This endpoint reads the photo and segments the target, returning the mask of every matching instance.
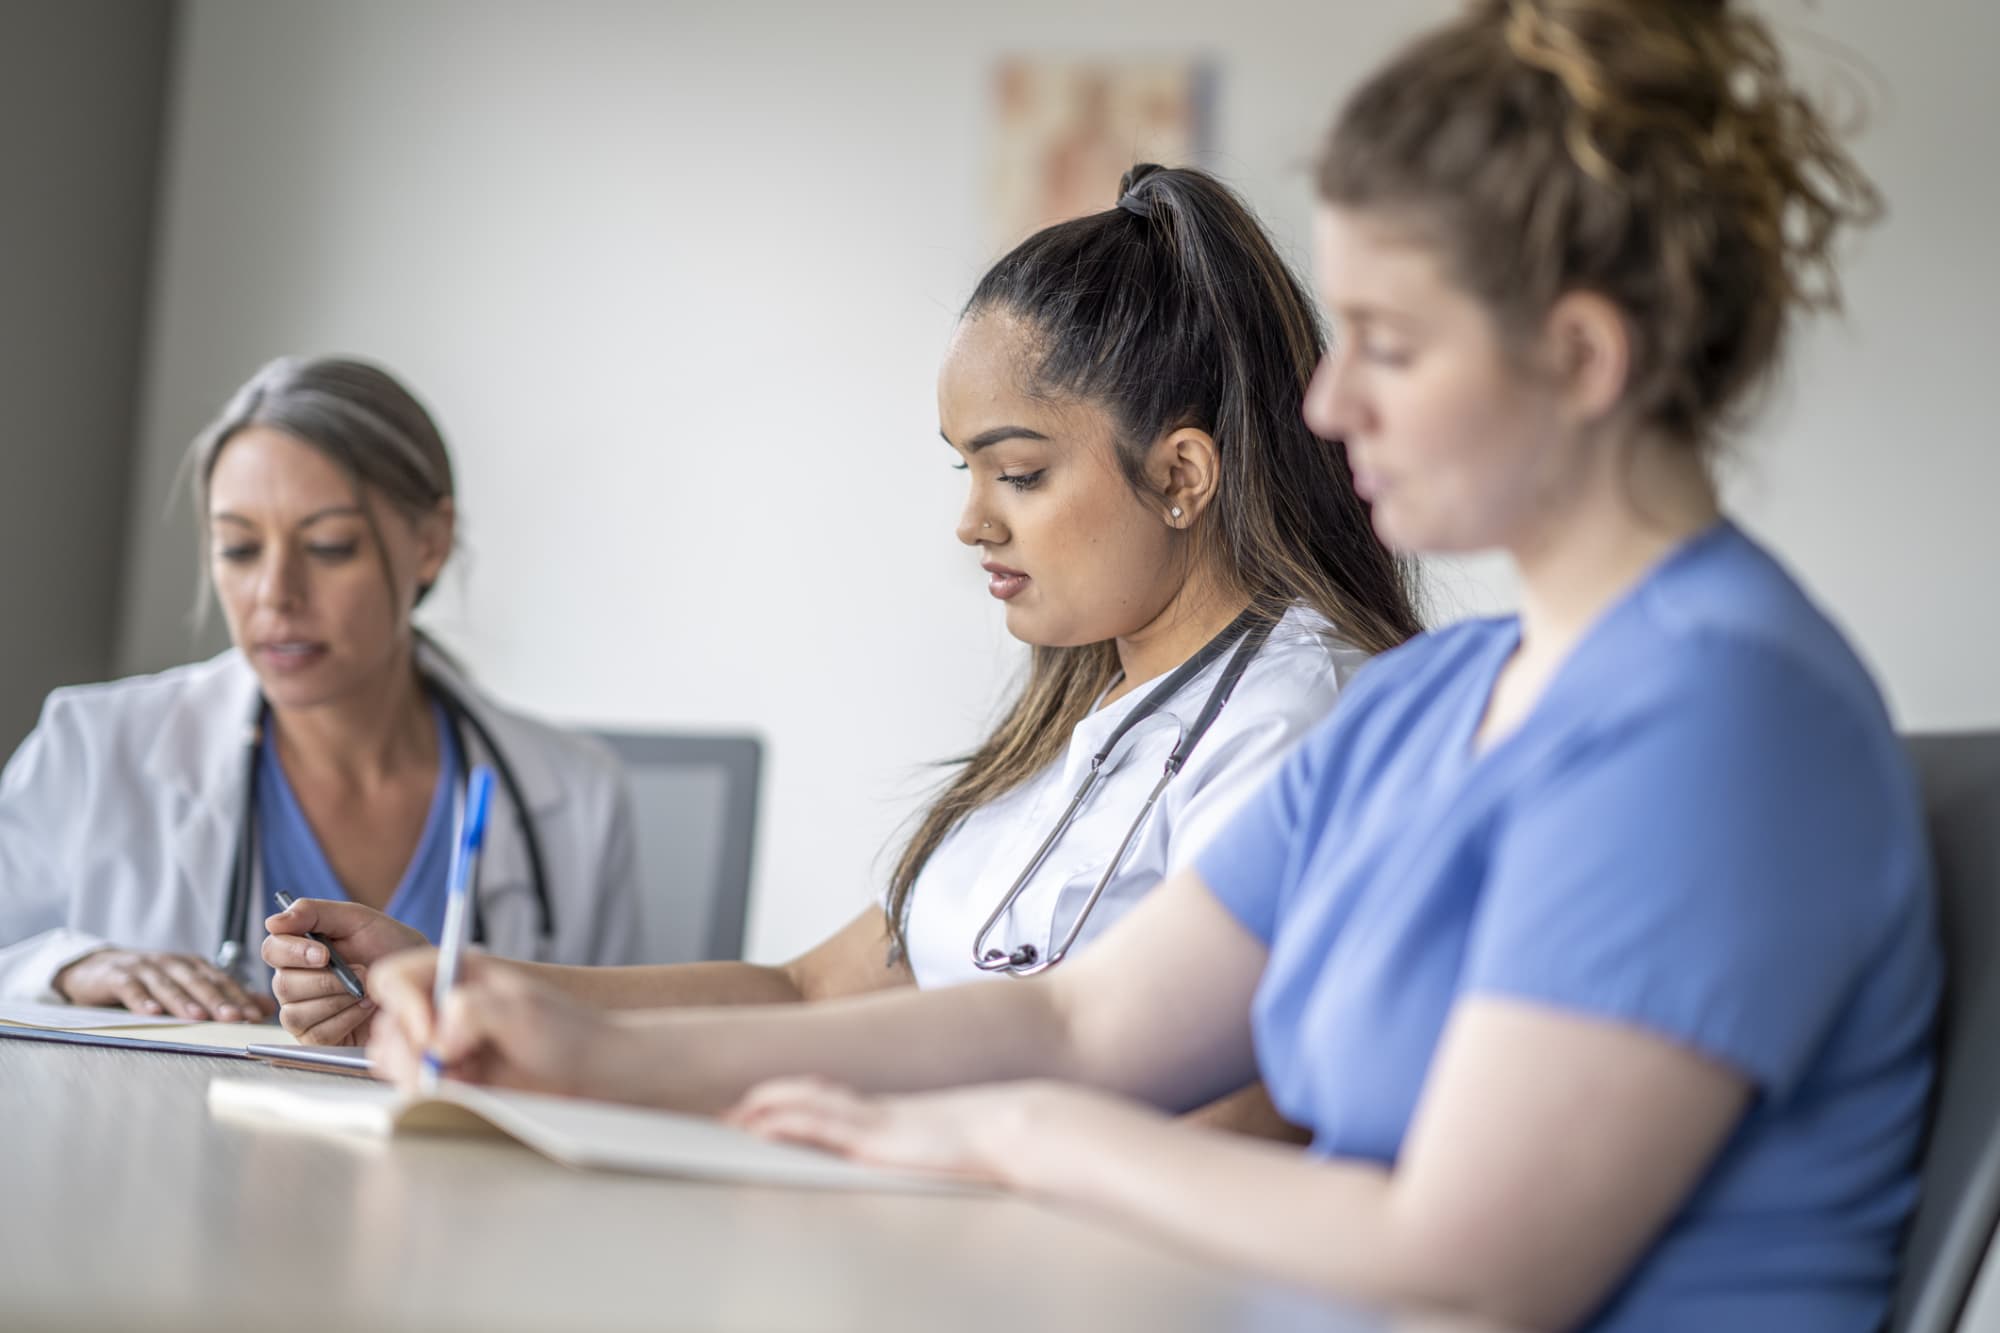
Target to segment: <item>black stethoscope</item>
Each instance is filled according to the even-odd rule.
[[[1234,690],[1248,666],[1273,631],[1276,622],[1255,609],[1248,610],[1144,696],[1093,756],[1087,773],[1062,816],[977,933],[972,948],[973,963],[981,970],[1025,977],[1052,967],[1065,957],[1102,894],[1117,872],[1168,783],[1177,775]],[[1233,645],[1235,650],[1192,726],[1184,729],[1160,777],[1060,942],[1043,959],[1034,943],[1023,943],[1010,951],[985,947],[988,937],[1042,865],[1105,774],[1105,765],[1121,740]]]
[[[541,846],[515,773],[486,725],[436,675],[424,674],[420,680],[443,709],[461,763],[459,809],[463,809],[467,776],[471,768],[466,740],[467,727],[491,759],[508,800],[512,804],[524,842],[537,909],[539,930],[544,941],[553,937],[553,915]],[[247,950],[247,920],[258,855],[258,774],[267,704],[260,691],[248,727],[242,812],[232,864],[219,943],[214,956],[215,965],[233,977]],[[472,887],[472,942],[484,942],[484,924],[476,883]]]

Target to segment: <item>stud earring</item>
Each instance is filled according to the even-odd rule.
[[[1170,512],[1172,517],[1178,519],[1182,517],[1183,513],[1183,509],[1178,506],[1174,506]]]

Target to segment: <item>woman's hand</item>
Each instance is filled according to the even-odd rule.
[[[379,1013],[372,1027],[368,1050],[378,1076],[407,1088],[416,1086],[426,1050],[436,1049],[445,1077],[463,1081],[568,1095],[616,1096],[616,1091],[594,1071],[608,1067],[623,1034],[603,1011],[583,1005],[527,977],[501,960],[470,952],[461,957],[457,981],[441,1014],[433,1015],[432,998],[438,954],[434,949],[406,951],[375,966],[367,986]]]
[[[91,953],[61,969],[52,982],[57,993],[74,1005],[121,1006],[138,1014],[171,1016],[196,1021],[251,1022],[267,1018],[276,1006],[266,997],[253,994],[207,959],[187,954],[110,948]]]
[[[723,1117],[728,1122],[763,1137],[811,1145],[872,1165],[920,1171],[1014,1188],[1034,1188],[1039,1163],[1051,1135],[1089,1130],[1091,1123],[1132,1118],[1161,1121],[1159,1113],[1087,1089],[1041,1081],[1005,1083],[905,1096],[866,1096],[824,1079],[801,1077],[769,1081],[753,1089]]]
[[[279,1003],[278,1018],[285,1029],[306,1045],[366,1045],[375,1005],[352,996],[330,968],[326,947],[306,937],[309,931],[324,936],[365,986],[368,967],[393,954],[428,944],[422,933],[364,905],[350,902],[303,899],[265,920],[268,936],[260,950],[265,963],[274,969],[273,989]]]

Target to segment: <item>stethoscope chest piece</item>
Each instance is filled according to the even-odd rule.
[[[1058,964],[1074,944],[1096,904],[1122,868],[1168,784],[1176,777],[1272,631],[1273,622],[1247,611],[1143,697],[1099,748],[1060,817],[978,931],[972,945],[972,961],[981,971],[1028,977]],[[987,946],[988,938],[1007,915],[1106,777],[1141,746],[1136,739],[1145,731],[1161,726],[1175,727],[1175,741],[1156,782],[1064,934],[1044,956],[1036,944],[1025,942],[1008,949]],[[1164,709],[1164,705],[1234,644],[1234,651],[1191,727]]]

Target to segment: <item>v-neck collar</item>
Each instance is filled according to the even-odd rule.
[[[383,912],[394,919],[403,920],[419,888],[416,876],[435,854],[438,840],[449,836],[453,821],[454,779],[459,763],[455,741],[442,704],[434,698],[428,701],[438,741],[439,773],[419,840]],[[282,809],[282,817],[308,833],[299,852],[305,857],[312,876],[323,888],[335,891],[340,899],[352,898],[327,859],[320,837],[307,818],[277,752],[274,730],[266,720],[263,728],[264,740],[260,764],[268,764],[272,779],[272,791]]]
[[[1597,615],[1555,669],[1525,716],[1508,732],[1483,749],[1475,748],[1480,726],[1488,711],[1500,676],[1520,645],[1523,628],[1519,614],[1496,623],[1493,642],[1485,646],[1486,656],[1473,678],[1477,683],[1463,715],[1457,721],[1450,753],[1456,757],[1461,771],[1481,765],[1505,750],[1549,715],[1552,699],[1558,702],[1575,675],[1615,624],[1637,611],[1646,596],[1664,575],[1713,543],[1739,532],[1727,517],[1721,517],[1670,548]]]

